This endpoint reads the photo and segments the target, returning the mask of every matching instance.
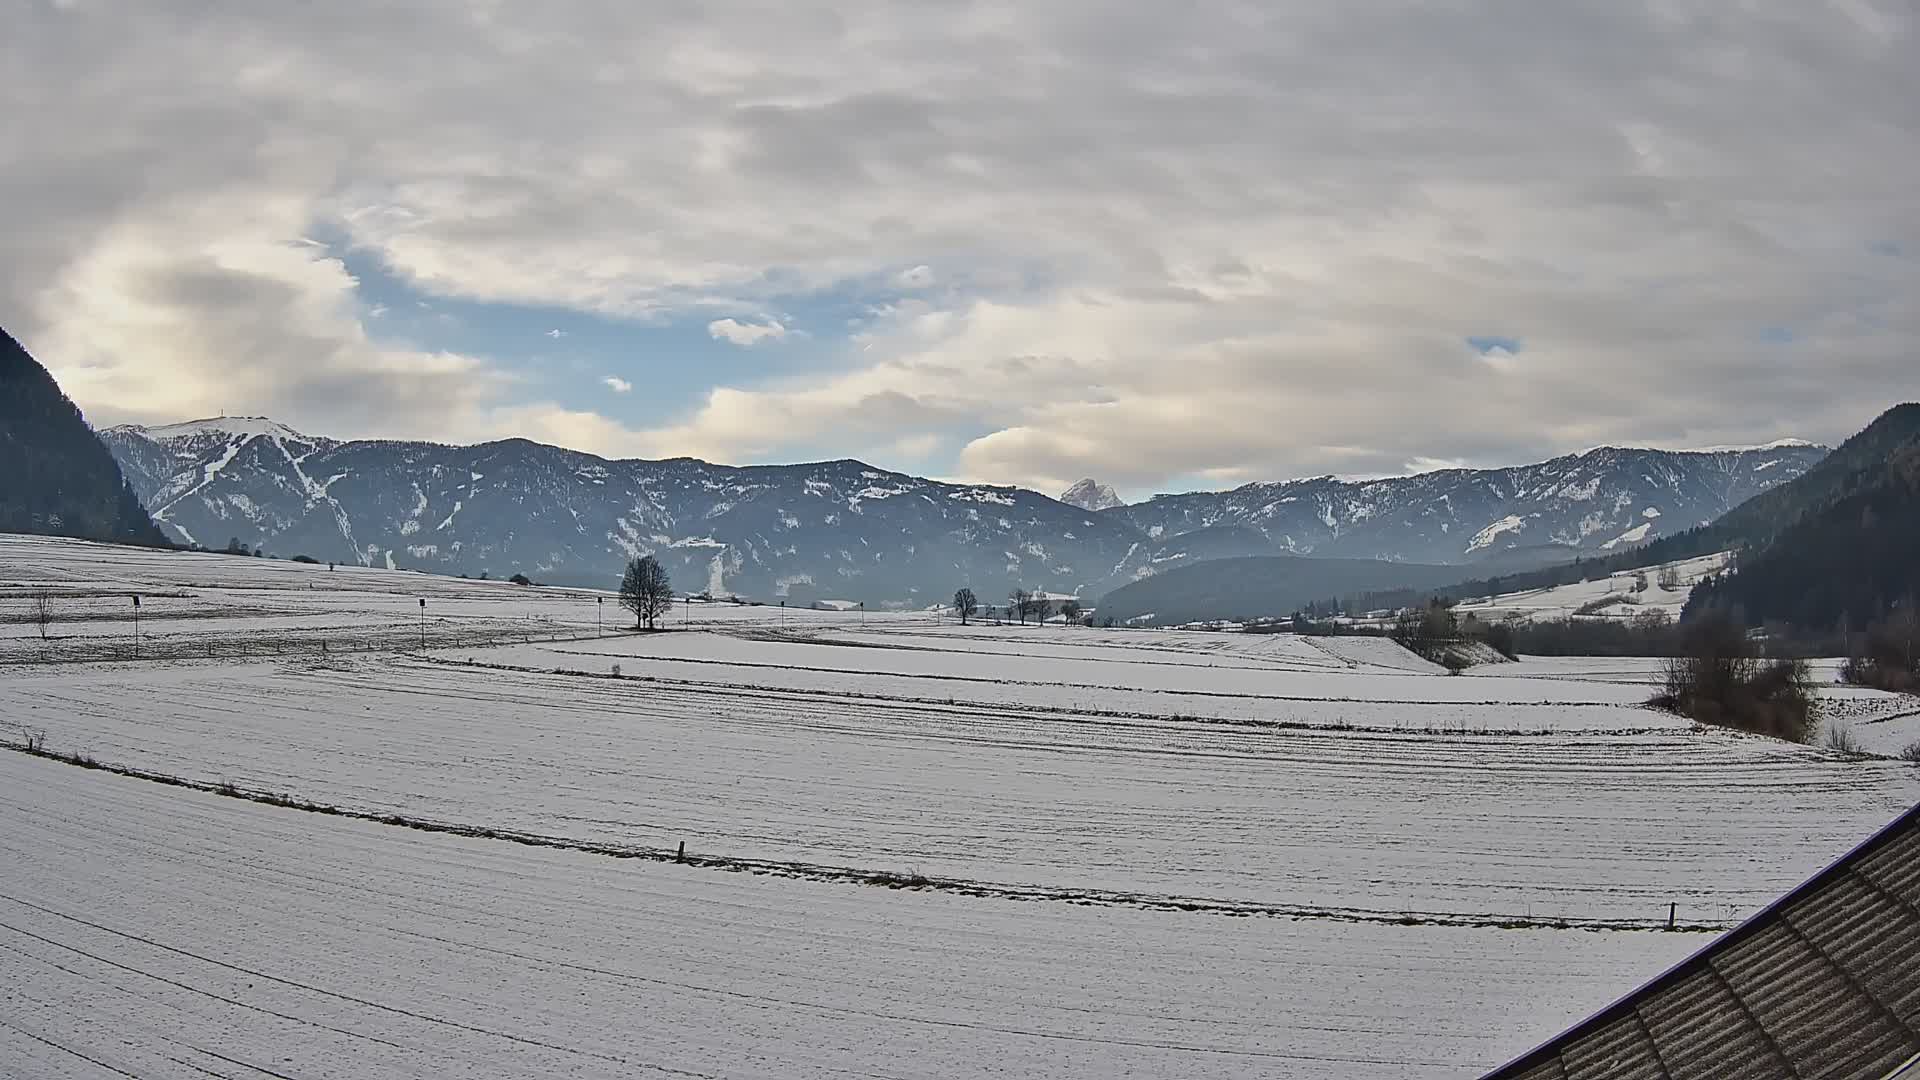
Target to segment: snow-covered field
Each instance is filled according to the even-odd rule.
[[[480,644],[548,639],[619,627],[630,619],[610,593],[455,578],[366,567],[317,565],[204,553],[149,551],[44,538],[0,535],[0,662],[219,657],[375,651],[430,645]],[[860,614],[698,602],[673,608],[671,625],[803,625],[860,622]],[[53,616],[45,640],[32,613],[32,600],[45,594]],[[874,614],[871,618],[913,622],[931,617]],[[134,597],[140,597],[137,638]]]
[[[109,1076],[460,1077],[1115,1077],[1468,1077],[1698,946],[1701,935],[1414,927],[1018,902],[763,877],[441,835],[279,809],[0,753],[0,865],[0,1073],[47,1080]]]
[[[0,734],[140,774],[339,808],[362,817],[314,812],[0,751],[0,1061],[37,1076],[463,1076],[1471,1076],[1526,1048],[1700,946],[1707,934],[1660,932],[1670,902],[1691,926],[1725,927],[1793,885],[1920,798],[1920,767],[1702,730],[1642,708],[1657,662],[1536,659],[1454,679],[1382,640],[956,624],[940,616],[693,605],[687,632],[632,636],[592,593],[0,536]],[[139,661],[97,647],[124,629],[106,616],[137,589],[152,642]],[[1847,693],[1856,731],[1901,728],[1898,698]],[[70,613],[43,643],[26,607],[44,588]]]

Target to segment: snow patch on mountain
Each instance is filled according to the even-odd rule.
[[[1470,553],[1487,549],[1503,534],[1520,531],[1525,528],[1525,519],[1517,515],[1508,515],[1478,531],[1467,546],[1466,551]]]
[[[1632,528],[1601,545],[1604,550],[1612,550],[1622,545],[1638,544],[1645,541],[1652,527],[1651,522],[1645,522]]]

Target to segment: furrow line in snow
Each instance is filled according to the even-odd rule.
[[[1394,726],[1171,714],[999,702],[991,706],[997,712],[1075,718],[1169,721],[1263,730],[1393,735],[1484,735],[1506,737],[1564,737],[1569,733],[1562,729],[1531,729]],[[553,669],[422,655],[411,658],[450,667],[696,688],[762,697],[800,696],[830,700],[870,701],[939,708],[975,708],[973,703],[944,699],[851,691],[707,681],[557,668]],[[1618,737],[1701,734],[1708,730],[1701,726],[1684,727],[1664,726],[1582,729],[1581,735]],[[1358,699],[1272,698],[1277,701],[1331,701],[1342,704],[1419,704],[1445,707],[1508,704],[1484,703],[1371,701]],[[1646,707],[1615,704],[1608,707],[1642,709]]]
[[[1500,707],[1560,709],[1578,707],[1647,710],[1649,706],[1639,703],[1570,700],[1550,701],[1455,700],[1372,698],[1357,698],[1341,696],[1282,695],[1186,689],[1165,689],[1011,679],[989,679],[975,676],[918,672],[910,674],[745,661],[734,659],[710,659],[676,656],[656,658],[674,663],[699,664],[728,668],[746,668],[867,677],[898,677],[950,682],[1039,687],[1077,691],[1103,691],[1290,703]],[[554,654],[610,658],[605,654],[553,648]],[[554,670],[515,665],[495,665],[501,670],[548,672]],[[655,657],[629,657],[636,662],[645,662]],[[592,640],[591,636],[581,636],[575,640]]]
[[[690,1072],[582,1049],[527,1036],[498,1031],[371,1000],[282,977],[253,968],[242,966],[78,917],[35,903],[0,893],[0,899],[27,908],[128,941],[308,993],[425,1022],[521,1044],[631,1066],[636,1065],[649,1071],[708,1080],[708,1074]],[[351,1032],[247,1004],[101,957],[76,947],[0,922],[0,928],[62,948],[106,965],[197,993],[214,997],[234,1005],[402,1049],[401,1044],[360,1033]]]
[[[1733,924],[1722,921],[1696,921],[1669,926],[1664,920],[1455,913],[1235,901],[1218,898],[1009,883],[923,875],[918,873],[700,853],[684,854],[678,849],[599,842],[511,829],[360,810],[305,801],[288,794],[242,789],[228,782],[215,783],[126,766],[98,762],[86,756],[13,743],[0,745],[19,753],[130,778],[290,809],[423,831],[652,862],[668,862],[739,873],[1013,901],[1044,901],[1233,917],[1259,916],[1394,925],[1423,925],[1515,929],[1720,932]]]

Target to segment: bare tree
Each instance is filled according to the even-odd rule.
[[[1681,585],[1680,576],[1676,567],[1668,566],[1662,569],[1658,576],[1658,584],[1661,590],[1669,592],[1676,591]]]
[[[961,620],[963,625],[967,625],[970,619],[976,614],[979,609],[977,598],[970,588],[963,587],[955,592],[953,599],[953,605]]]
[[[1044,624],[1052,611],[1052,603],[1044,594],[1038,593],[1029,594],[1028,603],[1037,623]]]
[[[1008,613],[1017,616],[1023,626],[1031,609],[1031,596],[1025,589],[1016,588],[1009,593]]]
[[[46,590],[40,590],[32,595],[32,617],[38,628],[40,636],[43,641],[48,639],[50,626],[53,621],[52,595]]]
[[[1060,613],[1069,625],[1079,621],[1082,614],[1082,607],[1077,599],[1070,598],[1062,602],[1060,609]]]
[[[636,628],[654,629],[656,620],[670,608],[672,600],[672,586],[666,571],[653,555],[629,560],[620,588],[620,605],[636,614]]]

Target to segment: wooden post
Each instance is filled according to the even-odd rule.
[[[676,863],[685,863],[685,840],[679,841],[678,851],[676,857]]]
[[[1677,902],[1671,903],[1667,928],[1670,931],[1675,929],[1677,910]]]

